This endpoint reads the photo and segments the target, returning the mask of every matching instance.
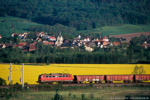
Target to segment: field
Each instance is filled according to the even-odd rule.
[[[14,31],[18,33],[28,32],[29,27],[33,25],[41,25],[27,20],[15,17],[7,16],[9,17],[0,17],[0,35],[4,36],[2,37],[7,37],[11,36],[11,35]]]
[[[106,75],[125,74],[133,74],[134,70],[134,69],[136,66],[140,68],[141,67],[142,67],[145,73],[143,74],[150,74],[150,65],[148,64],[58,64],[42,65],[38,65],[34,64],[34,65],[25,64],[24,67],[24,79],[25,83],[32,84],[37,84],[38,77],[40,74],[49,73],[69,73],[75,75]],[[12,64],[12,76],[13,84],[20,83],[21,83],[20,81],[21,77],[21,73],[22,65],[18,65]],[[8,78],[10,74],[9,67],[10,69],[10,65],[8,64],[0,64],[0,77],[6,80],[7,84],[9,84]]]
[[[150,34],[150,32],[139,32],[137,33],[128,34],[114,35],[110,35],[110,37],[121,38],[125,38],[127,42],[128,41],[129,42],[132,38],[136,37],[140,37],[142,35],[149,36]]]
[[[99,28],[88,30],[83,31],[79,31],[80,33],[89,34],[93,35],[96,34],[102,33],[103,36],[114,35],[127,34],[131,33],[144,32],[150,32],[150,27],[149,29],[150,25],[137,25],[127,24],[123,24],[125,25],[111,26],[106,26]]]
[[[80,33],[93,36],[94,35],[101,33],[105,36],[110,35],[129,34],[128,33],[146,32],[150,32],[150,25],[137,25],[127,24],[123,24],[125,25],[111,26],[106,26],[99,28],[97,28],[89,30],[77,31],[76,33],[80,34]],[[0,17],[0,35],[4,36],[2,37],[7,37],[11,36],[12,32],[14,32],[14,31],[18,33],[27,32],[29,31],[29,27],[31,26],[42,25],[42,24],[35,23],[31,21],[24,19],[19,18],[10,16],[6,16],[8,17]]]

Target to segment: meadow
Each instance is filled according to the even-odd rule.
[[[127,34],[131,33],[144,32],[150,32],[150,25],[140,25],[126,24],[122,24],[124,25],[112,26],[108,26],[100,27],[93,29],[85,30],[81,31],[77,31],[77,29],[75,33],[79,34],[83,34],[88,35],[95,36],[100,33],[105,36],[112,35]],[[2,37],[7,37],[12,36],[10,35],[14,32],[21,33],[25,32],[29,32],[30,29],[28,29],[32,26],[36,26],[40,25],[44,27],[45,27],[44,24],[40,24],[30,21],[26,19],[22,19],[17,17],[8,16],[6,17],[0,17],[0,35],[4,36]],[[63,30],[62,28],[61,32]]]
[[[132,33],[145,32],[149,32],[150,30],[150,25],[139,25],[127,24],[123,24],[125,25],[111,26],[106,26],[99,28],[97,28],[89,30],[79,31],[81,33],[85,34],[89,34],[93,35],[96,34],[94,35],[102,33],[102,35],[106,36],[110,35],[114,35],[127,34]]]
[[[41,25],[36,23],[35,23],[28,20],[15,17],[9,16],[5,17],[0,17],[0,35],[2,35],[4,37],[10,37],[13,32],[19,33],[28,32],[29,31],[29,27],[32,26],[37,25]]]
[[[48,65],[42,64],[25,64],[24,67],[24,82],[30,84],[37,84],[38,78],[39,75],[42,74],[47,73],[45,74],[54,73],[69,73],[75,75],[113,75],[117,74],[121,75],[128,74],[133,74],[135,66],[136,67],[142,67],[145,73],[143,74],[150,74],[150,65],[148,64],[52,64]],[[19,83],[20,84],[21,84],[21,80],[22,74],[21,76],[22,65],[12,64],[12,76],[13,84]],[[10,69],[9,71],[10,65],[11,64],[0,64],[0,77],[6,80],[7,84],[9,84],[8,77],[9,79],[10,73]]]

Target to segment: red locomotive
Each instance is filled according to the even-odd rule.
[[[99,83],[103,83],[101,82],[105,81],[105,83],[109,83],[115,81],[133,82],[139,82],[146,81],[150,81],[150,75],[77,75],[67,74],[57,73],[54,73],[50,74],[45,74],[39,75],[39,79],[38,82],[41,83],[50,83],[54,82],[63,83],[67,83],[71,82],[78,83],[88,82],[93,83],[91,82]]]

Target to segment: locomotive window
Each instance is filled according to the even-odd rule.
[[[46,77],[48,77],[47,75]]]

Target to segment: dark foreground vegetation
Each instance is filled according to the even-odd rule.
[[[70,27],[72,27],[78,30],[86,30],[103,26],[111,25],[130,24],[150,24],[150,1],[148,0],[96,0],[41,0],[21,0],[23,1],[17,0],[1,0],[0,3],[0,16],[13,16],[23,18],[39,23],[52,26],[57,24],[61,24]],[[35,26],[30,28],[33,30],[37,30],[39,26]]]
[[[143,100],[149,100],[150,98],[150,87],[148,86],[122,86],[118,87],[110,86],[100,86],[96,87],[91,85],[83,86],[69,86],[65,87],[60,85],[53,85],[55,86],[47,85],[38,85],[34,87],[25,87],[24,90],[21,86],[17,85],[11,88],[0,88],[0,99],[3,100],[104,100],[109,99],[107,100],[121,98],[118,100],[138,100],[136,99]]]

